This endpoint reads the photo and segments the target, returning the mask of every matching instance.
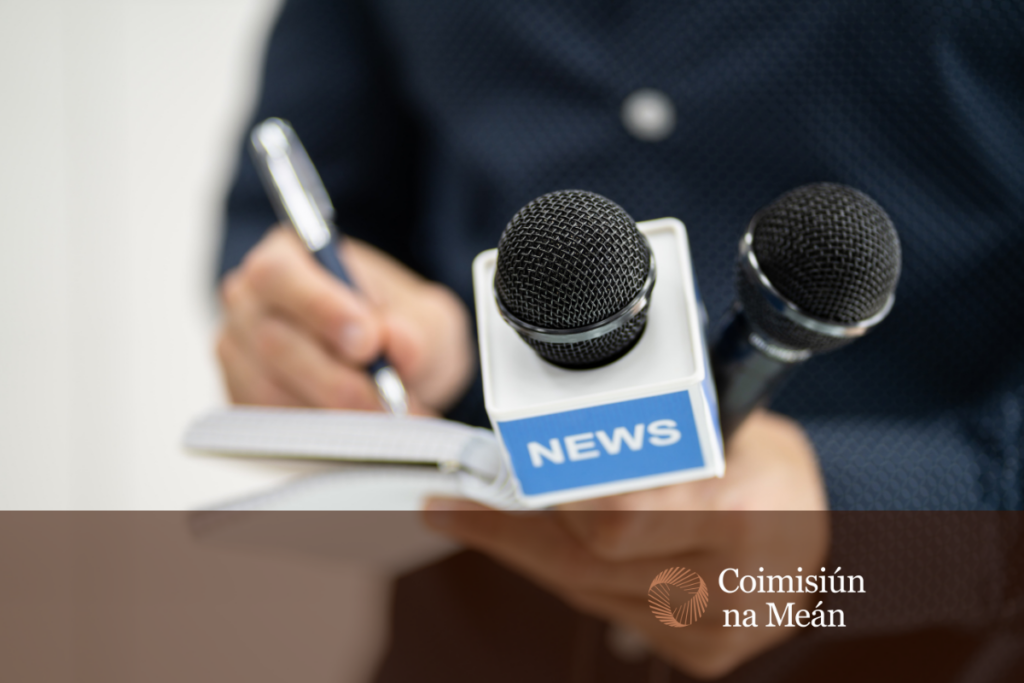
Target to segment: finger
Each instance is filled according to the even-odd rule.
[[[711,479],[631,492],[617,495],[580,501],[563,505],[560,509],[581,510],[634,511],[671,510],[681,511],[710,509],[714,504],[714,490],[700,485],[706,481],[720,481],[717,479]]]
[[[426,351],[426,337],[423,330],[406,317],[398,313],[387,313],[382,318],[385,343],[383,354],[402,379],[408,391],[409,410],[411,414],[434,416],[440,414],[447,405],[441,399],[447,386],[436,378],[451,373],[451,366],[447,364],[427,361],[425,357]]]
[[[310,331],[327,347],[337,352],[340,358],[353,364],[364,365],[379,356],[382,342],[379,324],[369,306],[361,295],[342,283],[317,262],[290,230],[277,230],[266,238],[266,243],[254,250],[243,266],[255,295],[265,306],[291,320],[296,325]]]
[[[708,514],[704,511],[715,509],[722,479],[689,482],[602,498],[580,501],[561,506],[567,528],[596,554],[607,559],[622,560],[661,556],[674,553],[705,551],[721,545],[723,539],[732,538],[736,519],[725,516]]]
[[[274,381],[299,398],[308,406],[362,410],[380,410],[381,406],[371,380],[365,370],[344,365],[331,355],[316,341],[284,319],[270,315],[263,315],[256,321],[254,332],[254,345],[260,362]]]
[[[271,380],[259,366],[247,355],[243,346],[233,339],[226,330],[220,336],[217,346],[217,353],[228,393],[233,403],[240,404],[283,406],[299,406],[303,403],[292,394]]]
[[[390,313],[382,316],[385,342],[384,354],[390,363],[404,380],[412,385],[423,384],[424,374],[437,369],[428,367],[424,362],[426,347],[426,340],[423,330],[405,316],[395,313]]]
[[[342,244],[341,259],[354,279],[358,282],[369,300],[375,305],[389,307],[395,304],[411,291],[421,288],[428,281],[390,255],[355,238],[346,237]]]
[[[446,409],[463,394],[473,378],[477,366],[475,348],[468,322],[461,304],[450,292],[442,292],[440,288],[422,288],[416,307],[391,312],[383,316],[385,355],[425,403],[441,411]]]
[[[232,338],[245,354],[256,362],[259,356],[256,344],[256,335],[261,319],[269,313],[249,284],[247,275],[239,268],[226,276],[221,289],[221,294],[224,307],[224,322],[226,334]]]
[[[751,414],[729,442],[726,453],[729,464],[729,485],[721,488],[718,504],[719,509],[750,510],[828,510],[828,502],[823,478],[814,448],[803,429],[793,420],[765,410],[758,410]],[[765,495],[773,491],[777,495]]]
[[[429,501],[425,519],[430,526],[488,554],[530,576],[540,583],[557,591],[589,591],[631,596],[644,595],[652,578],[672,562],[673,558],[662,557],[622,563],[606,561],[593,554],[566,529],[557,514],[549,512],[502,512],[463,507],[466,503]]]
[[[737,538],[737,527],[743,521],[736,517],[703,512],[683,512],[671,510],[575,510],[563,508],[560,512],[564,524],[573,536],[597,556],[610,561],[622,561],[662,557],[687,553],[707,552],[719,547],[728,539]]]

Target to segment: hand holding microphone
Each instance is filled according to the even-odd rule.
[[[498,513],[461,501],[434,501],[426,520],[436,528],[486,552],[538,581],[584,612],[634,628],[664,660],[695,676],[717,677],[796,633],[785,629],[751,629],[744,638],[701,621],[691,627],[694,639],[679,639],[651,618],[645,593],[651,574],[665,566],[685,566],[697,569],[778,562],[780,566],[823,566],[830,542],[827,517],[807,514],[794,518],[767,515],[699,517],[689,528],[664,523],[665,517],[634,512],[648,510],[827,510],[827,496],[812,446],[797,423],[758,408],[791,370],[815,353],[843,347],[878,323],[889,311],[899,270],[899,243],[888,217],[873,201],[852,189],[833,185],[816,185],[794,190],[757,214],[741,244],[738,304],[713,352],[724,431],[728,435],[726,476],[570,503],[562,513],[543,516]],[[565,366],[567,360],[591,366],[633,351],[647,320],[620,346],[607,343],[601,353],[580,358],[579,347],[564,344],[553,352],[517,327],[516,331],[545,358]],[[531,277],[524,265],[507,276],[521,285]],[[550,250],[532,240],[527,242],[545,258]],[[577,510],[607,510],[604,515],[580,514]],[[729,523],[745,527],[739,534]],[[622,308],[629,296],[616,302]]]
[[[793,629],[726,630],[713,618],[692,624],[685,639],[653,618],[647,599],[650,580],[666,567],[685,566],[712,577],[724,567],[776,562],[781,566],[816,566],[823,562],[828,548],[828,524],[822,515],[802,515],[797,520],[770,515],[662,515],[643,511],[825,510],[828,504],[814,452],[798,424],[760,410],[751,416],[729,445],[727,475],[571,502],[547,514],[504,513],[461,500],[432,500],[425,517],[429,525],[525,574],[579,610],[632,630],[669,665],[700,677],[718,677],[796,633]],[[673,259],[672,242],[656,220],[644,226],[648,240],[623,210],[605,198],[585,192],[563,192],[540,197],[515,215],[499,244],[492,291],[488,286],[486,255],[478,263],[478,298],[485,379],[504,379],[520,392],[491,393],[489,407],[507,411],[510,401],[551,405],[555,393],[575,384],[585,390],[575,399],[593,402],[631,385],[636,392],[658,396],[658,380],[669,380],[682,364],[680,355],[696,361],[701,353],[685,332],[700,332],[694,310],[682,307],[688,257]],[[576,410],[562,439],[553,439],[563,413],[542,417],[533,444],[549,454],[534,463],[523,457],[519,462],[530,494],[529,476],[566,480],[585,468],[640,466],[662,455],[650,439],[651,424],[665,418],[656,400],[637,413],[628,411],[629,400],[605,405],[595,421]],[[762,594],[716,597],[715,610],[763,608]],[[496,306],[499,320],[487,320],[490,305]],[[806,594],[796,604],[812,606]]]

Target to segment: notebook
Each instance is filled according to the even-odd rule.
[[[495,508],[518,509],[514,488],[493,432],[448,420],[422,417],[397,417],[381,413],[297,408],[279,408],[234,406],[209,412],[189,425],[183,443],[189,450],[220,456],[331,461],[338,463],[337,469],[303,477],[275,488],[211,507],[222,510],[419,510],[430,496],[464,497]]]

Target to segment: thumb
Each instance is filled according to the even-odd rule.
[[[425,356],[425,335],[415,324],[406,317],[400,314],[389,312],[383,318],[384,342],[384,350],[386,357],[405,382],[415,385],[422,376]]]
[[[428,390],[429,382],[425,381],[429,368],[426,367],[425,336],[416,325],[400,314],[388,313],[383,317],[382,326],[384,333],[384,355],[403,381],[408,393],[409,409],[412,414],[437,417],[439,413],[434,407]]]

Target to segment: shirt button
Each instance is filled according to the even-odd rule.
[[[664,140],[673,132],[676,124],[676,112],[672,100],[662,91],[651,88],[641,88],[632,93],[622,102],[621,117],[623,125],[632,136],[642,141],[653,142]]]

